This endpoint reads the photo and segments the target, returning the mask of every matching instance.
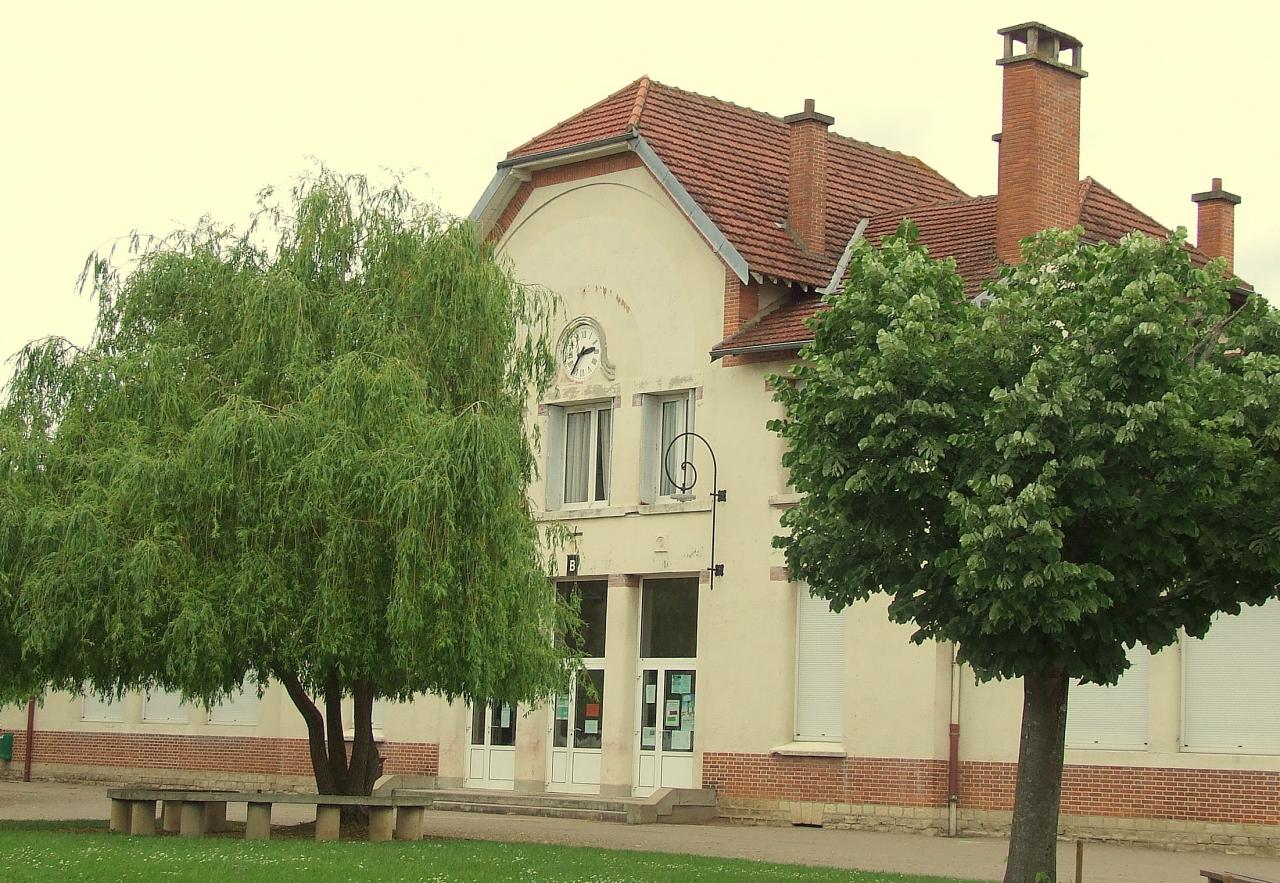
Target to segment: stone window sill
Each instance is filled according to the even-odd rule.
[[[848,754],[843,742],[798,741],[794,741],[770,749],[771,755],[784,756],[833,758],[846,758]]]
[[[642,515],[678,513],[683,512],[706,512],[712,509],[712,500],[708,498],[687,501],[672,500],[646,504],[640,504],[637,508],[638,513]]]

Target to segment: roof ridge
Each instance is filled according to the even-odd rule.
[[[507,152],[507,158],[514,157],[527,147],[555,131],[567,123],[585,113],[605,103],[618,97],[633,87],[637,86],[642,81],[648,82],[648,75],[643,75],[635,80],[629,82],[619,89],[599,100],[571,114]]]
[[[960,190],[951,180],[917,156],[829,130],[828,137],[914,163],[936,175],[943,180]],[[783,117],[733,102],[728,100],[659,82],[655,80],[652,85],[669,92],[679,93],[749,113],[786,126],[786,122]]]
[[[651,84],[651,81],[648,75],[643,75],[636,81],[638,85],[636,98],[634,106],[628,121],[628,130],[635,130],[639,128],[640,120],[643,113]]]

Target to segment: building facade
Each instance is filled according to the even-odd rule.
[[[1132,230],[1167,236],[1167,229],[1078,169],[1082,46],[1067,34],[1033,23],[1002,30],[1004,94],[997,195],[971,197],[918,159],[837,135],[812,103],[782,119],[642,78],[510,152],[472,215],[524,281],[553,290],[563,301],[557,381],[529,410],[544,462],[531,497],[540,521],[572,530],[559,579],[583,604],[585,670],[571,693],[537,709],[448,704],[434,697],[376,708],[387,774],[433,778],[442,786],[640,796],[662,787],[714,787],[722,814],[737,820],[959,832],[1007,829],[1014,788],[1022,688],[1014,681],[978,685],[947,644],[913,645],[876,599],[834,614],[791,578],[772,543],[782,512],[797,502],[781,465],[782,443],[764,424],[781,413],[766,385],[810,338],[804,322],[840,282],[847,247],[858,237],[878,241],[910,216],[933,255],[953,257],[975,298],[1001,262],[1017,261],[1017,241],[1041,228],[1081,226],[1092,240],[1113,240]],[[1280,842],[1280,608],[1279,602],[1219,620],[1206,638],[1131,657],[1132,667],[1116,687],[1072,687],[1063,804],[1063,829],[1100,837],[1272,852]],[[304,785],[310,780],[304,729],[282,689],[273,686],[206,712],[162,695],[127,697],[120,703],[53,695],[40,710],[33,747],[36,775],[171,783]],[[1198,195],[1197,261],[1231,256],[1236,198],[1218,182]],[[16,771],[25,747],[23,710],[4,710],[0,727],[18,732]]]

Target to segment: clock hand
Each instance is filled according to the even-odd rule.
[[[594,345],[580,351],[569,373],[575,371],[582,358],[587,355],[597,351],[597,349]]]

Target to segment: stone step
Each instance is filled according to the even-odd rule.
[[[437,799],[431,808],[435,810],[495,814],[518,815],[538,817],[623,823],[628,822],[628,813],[624,810],[593,809],[573,806],[540,805],[525,803],[470,802],[466,801]]]
[[[433,797],[437,807],[441,802],[517,806],[583,809],[589,810],[626,813],[630,807],[638,806],[641,801],[624,798],[602,798],[590,795],[581,796],[577,795],[480,791],[405,791],[398,792],[405,795]]]

